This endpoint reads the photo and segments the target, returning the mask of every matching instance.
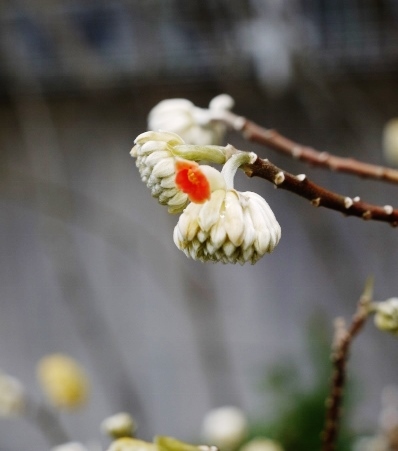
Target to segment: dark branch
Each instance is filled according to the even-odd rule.
[[[370,204],[362,201],[357,197],[352,198],[335,193],[324,188],[312,182],[303,174],[296,176],[285,171],[272,164],[269,160],[258,159],[252,164],[244,166],[245,173],[250,177],[256,176],[267,180],[274,184],[278,188],[285,189],[307,199],[316,207],[322,206],[326,208],[338,211],[347,216],[354,216],[359,217],[365,220],[374,220],[386,222],[395,227],[398,226],[398,210],[389,205],[382,206]]]
[[[311,147],[299,144],[289,139],[282,135],[274,129],[267,129],[247,119],[229,112],[218,119],[223,122],[243,135],[249,141],[256,142],[269,148],[309,164],[334,171],[349,173],[360,177],[375,179],[395,184],[398,184],[398,170],[377,165],[362,162],[352,158],[345,158],[332,155],[327,152],[321,152]]]
[[[370,279],[364,293],[358,303],[357,310],[348,329],[340,324],[338,328],[336,327],[334,348],[332,355],[333,370],[330,394],[326,402],[326,416],[324,429],[322,433],[322,451],[331,451],[335,450],[341,412],[344,390],[346,379],[346,366],[349,355],[350,347],[354,338],[360,331],[364,325],[369,314],[370,293],[373,285]]]

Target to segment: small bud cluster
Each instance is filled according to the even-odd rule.
[[[150,112],[150,126],[169,127],[168,131],[150,131],[140,134],[136,139],[131,154],[135,159],[141,178],[151,190],[152,196],[158,199],[159,203],[168,206],[169,213],[182,213],[175,228],[173,237],[176,246],[189,257],[203,262],[207,261],[229,263],[255,263],[265,254],[273,251],[281,238],[281,229],[268,203],[260,196],[252,192],[240,192],[235,189],[233,182],[236,171],[242,165],[253,163],[257,158],[256,154],[239,151],[229,145],[225,147],[214,145],[214,141],[205,139],[206,143],[200,141],[198,132],[203,133],[203,124],[210,125],[216,116],[214,112],[226,111],[229,104],[224,96],[213,99],[210,110],[201,110],[182,98],[162,102]],[[192,126],[196,120],[195,139],[184,134],[185,139],[189,139],[189,145],[175,132]],[[201,162],[225,164],[221,172]],[[281,173],[275,183],[282,183],[285,175]]]

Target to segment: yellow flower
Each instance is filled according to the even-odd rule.
[[[151,443],[136,439],[127,437],[125,437],[116,440],[111,444],[107,451],[156,451],[156,446],[152,443]]]
[[[72,409],[80,406],[86,402],[88,395],[89,387],[89,383],[84,371],[78,363],[74,359],[62,354],[54,354],[43,357],[38,363],[37,368],[37,376],[42,388],[48,399],[55,407],[66,409]]]

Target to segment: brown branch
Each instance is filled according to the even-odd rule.
[[[258,159],[252,164],[244,166],[245,173],[250,177],[257,176],[272,182],[276,187],[285,189],[309,200],[316,207],[322,206],[326,208],[338,211],[347,216],[354,216],[359,217],[365,220],[374,220],[386,222],[395,227],[398,226],[398,210],[389,205],[381,206],[363,202],[357,197],[352,198],[335,193],[324,188],[312,182],[303,174],[295,176],[277,167],[268,160]]]
[[[296,159],[307,163],[311,165],[335,171],[352,174],[361,177],[375,179],[395,184],[398,184],[398,170],[377,165],[367,163],[351,158],[346,158],[335,156],[326,152],[321,152],[311,147],[299,144],[287,138],[274,129],[267,129],[243,117],[234,114],[230,112],[227,112],[218,119],[230,127],[241,133],[246,139],[260,144]]]
[[[334,368],[332,376],[332,383],[329,397],[326,401],[326,416],[324,428],[322,435],[322,451],[333,451],[335,448],[338,431],[345,384],[346,380],[346,365],[349,355],[350,347],[354,338],[360,331],[364,325],[369,313],[370,293],[374,284],[369,280],[364,293],[358,303],[357,310],[353,317],[351,324],[348,330],[340,322],[336,322],[335,341],[332,356],[332,361]]]

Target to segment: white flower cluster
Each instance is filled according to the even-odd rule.
[[[228,94],[222,94],[212,99],[208,109],[199,108],[187,99],[171,99],[163,100],[150,111],[148,118],[148,125],[150,130],[166,130],[174,132],[180,135],[186,143],[199,145],[220,144],[224,137],[226,130],[226,126],[216,119],[225,112],[231,109],[234,105],[234,101]]]
[[[242,263],[249,262],[254,263],[260,259],[265,253],[273,251],[279,241],[281,234],[280,227],[272,211],[266,201],[260,196],[252,192],[239,192],[233,189],[220,189],[213,192],[209,201],[203,204],[190,203],[181,215],[177,225],[174,230],[174,241],[177,247],[190,257],[196,260],[229,263]]]
[[[200,128],[205,121],[200,122],[197,118],[206,114],[185,99],[175,99],[163,102],[153,109],[150,115],[150,124],[159,126],[168,127],[174,131],[150,131],[140,134],[136,139],[131,155],[136,158],[136,164],[142,179],[151,190],[152,195],[163,205],[167,205],[170,213],[182,213],[174,230],[173,238],[176,246],[189,257],[196,260],[229,263],[255,263],[265,254],[273,251],[281,238],[281,228],[267,202],[258,194],[251,192],[240,192],[235,189],[233,182],[236,171],[240,166],[254,162],[258,156],[252,153],[238,151],[230,145],[224,147],[211,144],[206,137],[200,146],[200,140],[189,137],[191,144],[187,144],[174,130],[187,130],[192,128],[194,123]],[[228,98],[222,96],[213,99],[213,106],[207,111],[218,111],[227,110],[232,104],[227,102]],[[198,163],[204,161],[224,165],[221,172],[210,166]],[[211,120],[205,123],[210,126]]]

